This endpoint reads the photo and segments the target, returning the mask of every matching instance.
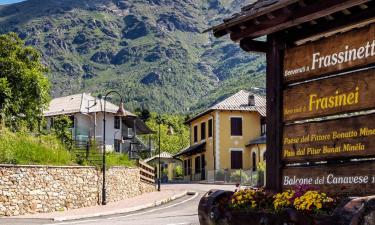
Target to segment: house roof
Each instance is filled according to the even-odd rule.
[[[52,99],[49,105],[48,109],[43,112],[44,116],[52,116],[68,114],[77,113],[90,113],[99,112],[103,111],[104,105],[104,99],[99,99],[93,96],[89,93],[82,93],[80,94],[71,95]],[[106,112],[116,113],[119,107],[106,100]],[[129,112],[127,112],[131,115],[135,115]]]
[[[265,117],[266,115],[266,100],[265,98],[261,96],[244,90],[240,90],[240,91],[215,104],[204,111],[196,115],[192,118],[185,122],[188,123],[206,114],[215,110],[220,110],[243,111],[253,111],[258,112],[261,116]],[[254,95],[255,102],[255,106],[250,106],[249,103],[249,97],[250,95]]]
[[[170,153],[166,152],[161,152],[160,154],[160,158],[169,159],[173,159],[173,157]],[[153,160],[154,159],[159,158],[159,154],[156,155],[151,157],[144,160],[145,163],[146,161],[146,163]]]
[[[259,137],[250,141],[249,142],[246,146],[248,146],[258,144],[266,144],[266,135],[263,135]]]
[[[174,157],[178,157],[184,155],[191,155],[203,152],[205,151],[205,147],[206,143],[204,140],[203,142],[192,145],[184,149],[178,153],[174,155]]]

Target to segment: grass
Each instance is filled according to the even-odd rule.
[[[115,166],[124,166],[131,167],[135,166],[135,161],[133,160],[128,159],[128,155],[115,153],[108,153],[106,156],[106,162],[108,167]]]
[[[66,166],[73,165],[100,166],[94,163],[87,161],[80,161],[71,151],[67,150],[63,144],[53,135],[41,135],[37,137],[25,132],[20,132],[14,133],[5,129],[0,132],[0,164],[41,165],[45,165]],[[125,166],[130,167],[135,166],[135,161],[128,159],[128,156],[124,154],[108,153],[106,159],[108,168],[114,166]]]
[[[41,165],[75,165],[74,158],[54,136],[50,135],[42,135],[38,137],[33,136],[29,134],[21,132],[19,133],[13,133],[4,129],[0,134],[0,163],[6,164]]]

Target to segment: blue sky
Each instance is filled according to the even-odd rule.
[[[25,0],[0,0],[0,5],[7,4],[9,4],[23,1]]]

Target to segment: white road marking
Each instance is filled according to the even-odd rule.
[[[167,206],[150,210],[143,212],[125,215],[123,216],[112,217],[106,218],[95,219],[80,221],[75,221],[59,223],[45,224],[48,225],[62,225],[81,224],[88,223],[106,220],[111,220],[120,218],[124,218],[134,216],[141,215],[157,211],[173,207],[180,205],[192,200],[198,196],[198,195],[197,191],[192,197],[183,201]],[[187,223],[179,223],[177,224],[169,224],[172,225],[183,225]]]

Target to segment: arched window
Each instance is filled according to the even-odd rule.
[[[252,154],[252,170],[255,171],[257,170],[256,159],[256,154],[254,151]]]

